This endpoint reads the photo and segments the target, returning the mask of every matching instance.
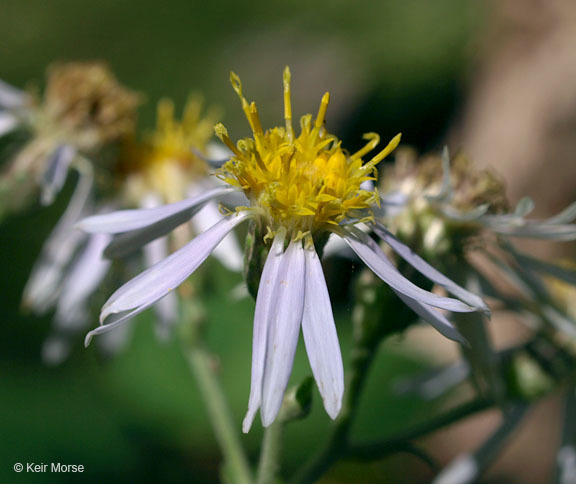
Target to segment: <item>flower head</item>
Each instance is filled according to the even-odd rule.
[[[330,96],[325,92],[315,119],[309,114],[301,117],[300,124],[300,135],[295,135],[292,123],[290,72],[287,67],[283,73],[285,126],[263,131],[255,102],[249,104],[243,95],[241,82],[236,74],[231,73],[231,82],[241,101],[242,106],[253,133],[253,137],[241,140],[234,146],[222,124],[218,124],[215,129],[218,136],[233,151],[233,157],[220,169],[219,176],[228,183],[243,190],[251,204],[250,209],[262,217],[270,235],[275,235],[280,228],[286,229],[290,235],[306,235],[328,230],[361,211],[367,211],[370,218],[370,208],[379,201],[377,191],[363,189],[364,182],[376,179],[376,165],[386,157],[399,143],[399,134],[385,148],[365,163],[362,157],[375,148],[379,141],[379,136],[374,133],[367,134],[368,144],[356,153],[350,155],[343,149],[339,140],[325,129],[324,122]]]
[[[51,203],[64,184],[70,167],[77,170],[81,176],[91,176],[96,151],[128,134],[134,129],[136,109],[141,97],[121,86],[106,65],[100,62],[73,62],[56,64],[48,68],[47,85],[42,97],[35,94],[24,92],[0,82],[0,136],[20,128],[28,132],[29,138],[12,160],[0,177],[1,208],[18,209],[31,198],[37,185],[41,190],[41,203],[47,205]]]
[[[373,208],[378,205],[378,193],[363,187],[363,183],[377,177],[375,166],[398,145],[399,135],[383,150],[366,162],[362,158],[377,145],[379,137],[374,134],[367,135],[368,143],[363,149],[351,155],[342,148],[340,142],[325,129],[324,122],[329,96],[324,96],[314,123],[310,115],[302,116],[300,135],[296,136],[291,125],[290,74],[287,68],[284,74],[285,126],[263,131],[255,105],[244,98],[238,77],[233,74],[231,79],[253,132],[253,138],[241,139],[235,146],[221,124],[216,126],[216,133],[234,154],[218,174],[230,186],[209,191],[191,199],[152,209],[116,212],[109,215],[85,219],[80,225],[89,232],[116,233],[127,232],[122,236],[149,240],[162,235],[186,221],[208,201],[234,190],[244,192],[250,205],[240,207],[187,244],[116,291],[104,306],[101,315],[101,326],[87,335],[87,342],[95,335],[117,326],[149,307],[187,279],[233,228],[249,218],[267,229],[266,240],[272,239],[259,284],[255,309],[250,399],[243,429],[248,431],[259,408],[264,426],[270,425],[278,414],[290,376],[299,334],[301,327],[312,370],[328,414],[334,419],[340,410],[344,385],[342,360],[328,292],[320,260],[315,247],[316,237],[324,232],[331,232],[343,238],[363,261],[398,294],[402,300],[449,338],[462,340],[458,332],[439,309],[464,312],[487,309],[482,300],[460,287],[431,267],[380,225],[376,225],[377,233],[410,264],[430,279],[462,300],[443,297],[418,287],[402,276],[375,241],[355,226],[360,222],[374,221]]]
[[[158,103],[156,129],[145,136],[141,143],[133,138],[126,140],[119,171],[124,183],[124,190],[130,202],[137,205],[146,194],[154,192],[166,203],[174,202],[185,198],[190,185],[206,178],[210,168],[201,155],[208,155],[208,143],[213,134],[214,115],[210,113],[205,117],[201,117],[202,103],[200,99],[191,97],[186,104],[180,121],[175,117],[173,101],[165,98]]]
[[[139,96],[123,87],[116,79],[108,67],[103,62],[71,62],[53,64],[48,70],[47,86],[37,114],[32,121],[33,127],[43,136],[55,136],[81,150],[91,150],[105,143],[116,140],[134,130],[135,110],[140,102]]]
[[[576,236],[576,226],[572,223],[576,216],[576,203],[570,206],[560,214],[545,220],[531,220],[526,218],[534,208],[534,202],[527,197],[520,200],[512,210],[506,195],[504,183],[491,170],[478,170],[466,157],[459,155],[452,161],[446,148],[441,156],[428,156],[417,162],[415,155],[406,149],[397,158],[396,163],[387,170],[381,184],[383,194],[382,216],[401,238],[413,245],[421,246],[431,258],[464,253],[470,245],[470,241],[479,238],[506,236],[556,240],[573,240]]]

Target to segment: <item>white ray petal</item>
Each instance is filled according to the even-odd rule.
[[[232,271],[238,272],[242,270],[243,266],[243,254],[241,250],[237,239],[231,231],[223,240],[214,250],[213,255],[227,268]],[[215,201],[209,201],[191,220],[196,233],[201,233],[209,227],[225,216],[219,212],[218,205]]]
[[[344,239],[369,268],[392,288],[410,298],[430,306],[455,312],[473,312],[475,309],[456,299],[439,296],[423,289],[415,285],[407,279],[393,266],[379,246],[370,237],[359,230],[351,229],[351,232],[344,234]]]
[[[184,200],[175,203],[154,208],[115,211],[109,214],[97,215],[83,219],[77,226],[84,231],[94,233],[108,233],[112,234],[128,232],[141,229],[152,226],[162,221],[173,217],[177,218],[176,225],[171,226],[173,228],[183,223],[190,218],[203,204],[212,199],[234,190],[233,188],[222,187],[210,190],[194,198]]]
[[[175,252],[159,263],[145,271],[124,285],[111,296],[102,309],[100,319],[102,326],[92,331],[87,336],[84,344],[88,344],[93,336],[109,330],[119,325],[148,308],[167,294],[175,289],[195,271],[210,254],[218,243],[236,226],[250,215],[244,212],[236,216],[231,216],[217,223],[207,231],[199,235],[182,248]]]
[[[79,329],[88,321],[88,300],[98,287],[105,276],[110,266],[110,261],[103,258],[103,251],[109,240],[109,236],[104,234],[98,234],[90,237],[87,244],[73,264],[65,279],[57,306],[55,318],[58,328]]]
[[[4,81],[0,80],[0,107],[10,109],[19,108],[23,106],[25,102],[26,96],[25,92],[10,85]]]
[[[70,145],[64,144],[56,147],[46,160],[46,168],[42,176],[41,185],[42,189],[41,198],[41,204],[46,206],[51,204],[64,185],[68,173],[69,167],[76,155],[76,149]]]
[[[16,128],[18,124],[18,120],[15,116],[8,112],[0,111],[0,137],[1,137],[8,133]]]
[[[170,334],[172,327],[178,319],[178,300],[177,295],[173,292],[171,292],[161,299],[154,305],[154,309],[157,319],[156,327],[158,336],[162,339],[166,339]],[[151,242],[143,247],[145,263],[147,268],[151,267],[165,259],[168,256],[167,237],[162,237]]]
[[[344,386],[343,364],[329,296],[321,264],[314,248],[305,250],[306,267],[305,286],[305,302],[302,323],[303,335],[310,364],[327,412],[332,419],[336,418],[341,408]]]
[[[282,230],[276,236],[266,260],[262,273],[258,290],[254,320],[252,354],[251,384],[248,410],[243,422],[242,429],[245,434],[249,431],[257,411],[260,407],[262,394],[264,368],[266,353],[268,327],[271,316],[270,312],[274,298],[274,290],[277,285],[278,274],[283,254],[285,234]]]
[[[43,246],[40,256],[34,266],[30,277],[24,290],[23,299],[24,305],[30,307],[39,313],[43,313],[51,307],[56,301],[59,289],[64,277],[64,272],[81,243],[86,239],[86,235],[74,229],[74,225],[84,211],[90,197],[92,186],[92,177],[86,174],[81,174],[73,194],[64,213]]]
[[[377,223],[374,228],[376,234],[407,262],[417,270],[433,282],[439,285],[458,298],[472,306],[476,307],[489,315],[490,310],[484,301],[479,297],[454,282],[429,264],[399,240],[381,224]]]
[[[277,287],[274,293],[274,303],[269,329],[263,381],[263,388],[261,412],[262,422],[265,427],[269,426],[275,419],[280,409],[291,372],[303,314],[305,282],[304,278],[305,268],[304,250],[301,241],[292,241],[283,256],[277,280]]]

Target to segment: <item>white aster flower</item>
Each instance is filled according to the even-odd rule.
[[[377,146],[380,137],[373,132],[365,136],[369,143],[353,155],[344,151],[339,140],[325,130],[324,121],[329,99],[328,93],[324,94],[317,117],[302,116],[299,136],[293,131],[290,92],[290,72],[286,68],[284,78],[285,126],[263,131],[255,103],[249,104],[243,96],[239,78],[233,73],[230,80],[240,99],[254,136],[233,144],[222,124],[216,126],[216,133],[234,154],[217,175],[230,186],[212,189],[191,199],[152,209],[123,211],[85,219],[80,226],[88,232],[114,234],[121,233],[132,244],[139,245],[163,235],[188,220],[206,203],[235,191],[242,191],[250,202],[213,225],[184,246],[116,291],[103,307],[100,320],[101,326],[88,334],[87,344],[93,336],[118,326],[163,298],[188,278],[234,228],[249,219],[267,233],[263,240],[272,242],[261,276],[255,309],[250,399],[242,430],[248,431],[259,408],[263,424],[269,426],[278,414],[290,375],[301,327],[309,359],[327,413],[334,419],[339,413],[344,389],[342,360],[328,292],[317,250],[329,235],[341,237],[363,261],[399,295],[406,303],[447,337],[460,340],[460,335],[440,310],[467,312],[488,309],[482,300],[457,285],[432,268],[381,226],[378,232],[389,245],[418,270],[461,300],[441,296],[421,289],[402,276],[378,245],[355,225],[374,222],[372,208],[380,202],[377,192],[365,186],[367,181],[376,179],[376,166],[397,146],[400,136],[396,136],[384,149],[365,163],[362,158]]]

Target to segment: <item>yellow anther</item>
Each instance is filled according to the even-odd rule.
[[[237,94],[241,101],[242,108],[253,132],[255,132],[255,128],[253,120],[251,115],[249,103],[243,95],[241,81],[238,75],[231,71],[230,74],[230,82],[234,90]]]
[[[324,122],[325,117],[328,105],[330,100],[330,96],[329,92],[326,92],[323,96],[321,102],[318,113],[316,118],[315,125],[316,128],[321,128]]]
[[[351,159],[353,160],[362,158],[366,154],[374,149],[378,144],[380,140],[380,136],[378,134],[370,132],[372,133],[365,133],[362,139],[369,140],[367,144],[361,149],[351,155]]]
[[[242,91],[242,86],[241,81],[238,75],[232,71],[230,73],[230,82],[234,90],[237,94],[241,100],[242,104],[242,105],[247,104],[247,102],[244,97]]]
[[[217,123],[214,127],[215,135],[237,156],[241,156],[241,154],[236,147],[230,138],[229,139],[228,133],[225,127],[222,123]]]
[[[289,141],[293,141],[292,111],[291,102],[291,90],[290,86],[291,80],[291,74],[290,70],[287,65],[284,70],[283,76],[284,96],[284,114],[286,130]]]
[[[367,163],[363,166],[366,169],[372,168],[381,161],[397,147],[401,139],[401,132],[394,137],[382,151],[375,156]]]
[[[263,133],[261,122],[259,117],[257,108],[255,102],[250,103],[250,116],[252,120],[252,124],[254,128],[254,134],[257,135],[262,135]]]
[[[196,95],[194,96],[189,96],[188,100],[185,107],[183,115],[183,124],[190,127],[195,126],[198,122],[200,118],[200,114],[202,110],[203,102],[202,98]]]
[[[164,98],[159,101],[157,108],[157,129],[162,130],[168,130],[172,127],[174,120],[174,104],[170,99]]]

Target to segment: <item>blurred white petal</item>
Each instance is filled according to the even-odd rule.
[[[41,314],[50,308],[56,301],[64,275],[64,271],[74,255],[81,242],[87,238],[86,234],[74,229],[74,225],[78,220],[86,206],[90,195],[92,184],[92,178],[87,175],[81,175],[71,199],[64,213],[45,243],[38,259],[34,266],[30,277],[25,287],[23,297],[23,304],[30,307]]]
[[[161,299],[154,305],[154,309],[157,319],[157,333],[160,338],[165,339],[170,335],[172,328],[178,319],[179,315],[178,308],[178,299],[176,293],[171,292]],[[167,237],[163,237],[155,240],[144,246],[144,256],[147,269],[151,267],[165,259],[168,256]]]
[[[89,237],[87,244],[72,265],[64,281],[56,312],[55,319],[59,328],[80,329],[88,322],[89,312],[89,299],[97,289],[107,273],[110,266],[110,261],[103,258],[103,251],[110,238],[107,234],[97,234]]]
[[[63,187],[66,180],[70,164],[76,155],[76,151],[71,145],[59,145],[48,156],[46,160],[46,167],[42,176],[41,185],[42,189],[41,198],[41,204],[45,206],[49,205],[53,202],[55,197]]]
[[[232,271],[239,272],[243,269],[243,254],[235,234],[231,231],[214,250],[213,255],[227,268]],[[215,201],[209,201],[191,220],[196,233],[202,233],[215,223],[225,217],[219,212],[218,205]]]
[[[0,137],[1,137],[13,130],[17,127],[18,123],[18,119],[10,113],[4,111],[0,111]]]
[[[0,107],[9,109],[13,109],[21,107],[24,105],[26,97],[26,93],[21,90],[16,88],[1,80],[0,81]]]
[[[92,331],[87,336],[84,344],[88,344],[93,336],[107,331],[119,325],[148,308],[177,287],[189,277],[210,254],[218,243],[237,225],[246,219],[249,215],[245,212],[235,216],[231,216],[217,223],[207,231],[199,235],[182,248],[175,252],[159,263],[145,271],[124,285],[111,296],[102,309],[100,319],[102,326]]]

